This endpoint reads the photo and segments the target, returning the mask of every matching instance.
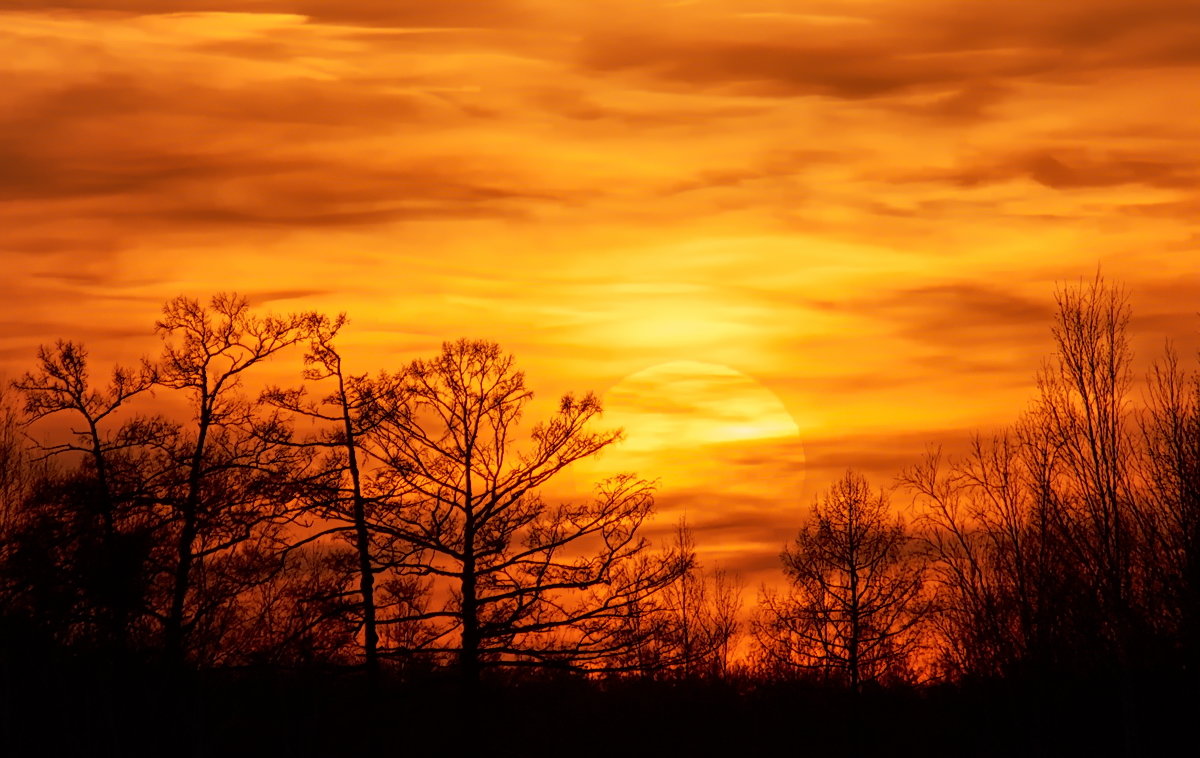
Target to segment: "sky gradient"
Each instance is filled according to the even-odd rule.
[[[457,336],[494,339],[515,355],[544,404],[566,390],[605,392],[660,491],[666,517],[687,509],[702,550],[754,575],[768,569],[814,494],[851,465],[884,486],[930,444],[961,442],[971,429],[1012,421],[1032,397],[1034,372],[1048,349],[1055,283],[1103,272],[1129,288],[1138,363],[1151,359],[1167,336],[1193,352],[1200,327],[1200,17],[1194,0],[1008,0],[998,3],[905,0],[777,1],[345,0],[341,2],[102,0],[50,3],[17,0],[0,13],[0,260],[0,372],[11,377],[30,367],[37,345],[60,337],[84,340],[99,365],[156,351],[151,325],[166,298],[235,289],[266,309],[348,311],[345,349],[362,370],[393,369]],[[763,422],[775,431],[763,438],[675,440],[655,453],[637,445],[667,413],[709,430],[728,396],[734,425]],[[690,377],[652,370],[665,364],[701,366]],[[276,364],[274,381],[296,375],[293,359]]]

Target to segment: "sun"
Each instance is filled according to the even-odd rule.
[[[750,377],[726,366],[692,361],[675,361],[654,366],[627,376],[611,388],[604,397],[606,423],[626,429],[625,449],[632,451],[649,451],[751,440],[762,440],[799,437],[798,426],[781,401],[774,393]]]
[[[578,485],[620,472],[630,472],[658,481],[657,516],[650,532],[666,533],[683,516],[702,537],[698,541],[702,554],[771,565],[782,542],[773,524],[794,505],[803,484],[805,459],[799,426],[780,398],[756,379],[722,364],[673,360],[625,376],[603,394],[604,411],[600,426],[624,429],[624,439],[578,469],[574,475]]]

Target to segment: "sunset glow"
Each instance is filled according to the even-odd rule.
[[[608,421],[624,428],[630,438],[623,443],[623,449],[633,452],[653,451],[685,442],[699,445],[764,440],[798,435],[798,427],[777,397],[748,378],[729,368],[716,365],[682,361],[658,365],[626,377],[605,394]]]
[[[0,756],[563,756],[574,758],[697,756],[1160,756],[1193,742],[1200,695],[1200,0],[12,0],[0,3],[0,643]]]
[[[754,379],[728,367],[692,361],[676,361],[647,368],[627,376],[604,393],[604,424],[624,428],[626,439],[594,460],[580,462],[569,478],[577,486],[625,471],[651,472],[658,481],[659,512],[649,534],[668,534],[682,518],[701,536],[698,548],[701,558],[752,572],[771,567],[791,525],[789,500],[799,497],[805,478],[804,447],[798,424],[778,397]],[[741,471],[737,479],[728,477],[731,470]]]
[[[662,518],[688,513],[703,553],[748,572],[778,570],[776,557],[815,495],[852,465],[884,488],[929,445],[961,446],[970,430],[1007,422],[1027,407],[1045,353],[1056,282],[1090,278],[1098,268],[1130,290],[1135,360],[1143,366],[1170,336],[1185,355],[1200,347],[1200,190],[1200,18],[1193,0],[1092,0],[965,3],[946,0],[698,0],[293,1],[29,0],[0,11],[5,86],[0,97],[0,373],[11,379],[30,367],[38,345],[66,337],[86,342],[98,368],[158,351],[151,327],[166,298],[238,290],[262,310],[348,312],[342,347],[356,374],[392,370],[458,336],[494,340],[515,356],[537,396],[530,417],[547,413],[563,391],[594,391],[606,400],[605,425],[624,426],[627,440],[595,465],[625,462],[659,483]],[[298,382],[299,353],[272,362],[263,380]]]

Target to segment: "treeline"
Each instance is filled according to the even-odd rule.
[[[537,490],[563,468],[618,441],[621,432],[589,429],[601,406],[593,395],[563,397],[553,415],[522,430],[527,444],[514,444],[530,392],[511,358],[492,343],[449,342],[438,355],[374,376],[350,373],[334,343],[344,321],[306,312],[282,317],[253,315],[244,299],[219,294],[207,306],[181,297],[167,303],[156,329],[165,341],[162,355],[134,369],[116,368],[106,383],[92,380],[84,347],[69,341],[40,349],[37,368],[13,382],[25,418],[8,411],[0,600],[7,629],[79,653],[139,657],[176,669],[247,665],[355,664],[361,661],[373,681],[385,657],[395,669],[452,667],[470,684],[489,666],[620,672],[636,667],[630,652],[663,639],[666,591],[694,568],[691,547],[655,551],[637,531],[653,508],[652,484],[628,474],[610,478],[580,501],[551,504]],[[263,362],[293,345],[304,348],[304,385],[245,394],[242,383]],[[54,417],[70,428],[63,441],[29,447],[18,442],[16,429]],[[152,393],[165,405],[187,404],[191,419],[148,413],[145,401]]]
[[[593,429],[601,408],[595,395],[566,395],[544,420],[523,418],[531,393],[513,359],[494,344],[461,340],[389,373],[346,364],[336,344],[347,320],[314,313],[263,316],[234,295],[168,301],[155,328],[163,342],[160,355],[96,380],[84,346],[68,340],[40,348],[33,369],[10,384],[0,404],[0,658],[5,713],[18,713],[25,688],[52,690],[71,682],[120,693],[131,681],[170,693],[160,716],[193,724],[174,738],[197,740],[198,702],[233,676],[252,689],[278,676],[331,676],[367,709],[392,700],[396,713],[345,717],[363,735],[429,711],[421,693],[453,689],[459,724],[494,723],[505,704],[480,692],[553,692],[577,705],[609,690],[635,704],[687,690],[696,709],[713,708],[749,722],[797,701],[816,719],[840,713],[843,740],[809,737],[810,744],[865,746],[886,711],[942,720],[948,734],[972,724],[1002,738],[995,751],[957,741],[947,755],[1053,749],[1055,738],[1092,721],[1098,748],[1133,754],[1153,743],[1173,713],[1195,711],[1200,657],[1200,373],[1169,351],[1136,383],[1128,344],[1129,306],[1121,290],[1099,279],[1059,290],[1053,333],[1056,349],[1037,376],[1037,398],[1013,427],[974,439],[969,454],[951,460],[934,451],[879,490],[851,470],[797,516],[798,537],[781,555],[785,589],[762,591],[746,622],[738,577],[697,564],[693,536],[682,523],[670,545],[652,546],[640,533],[653,508],[652,482],[628,473],[602,482],[586,498],[550,503],[538,493],[558,472],[620,441],[621,431]],[[298,386],[248,389],[261,364],[290,354],[304,363]],[[962,701],[1015,720],[1008,731],[959,709]],[[108,702],[93,721],[113,724],[122,704]]]
[[[1027,676],[1135,676],[1149,671],[1197,674],[1200,637],[1200,364],[1185,367],[1171,348],[1153,364],[1142,386],[1135,386],[1128,336],[1130,309],[1122,290],[1100,280],[1059,290],[1052,332],[1056,348],[1037,375],[1037,395],[1028,409],[1012,427],[973,438],[967,455],[951,459],[935,450],[899,475],[890,492],[872,493],[864,479],[850,472],[812,509],[812,519],[782,556],[793,592],[765,595],[759,641],[772,660],[811,667],[849,683]]]

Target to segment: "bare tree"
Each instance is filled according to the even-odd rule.
[[[258,577],[233,550],[258,551],[272,549],[277,536],[272,530],[284,519],[290,498],[289,475],[298,465],[296,450],[251,434],[251,406],[238,390],[247,371],[281,350],[307,338],[319,315],[312,313],[259,316],[251,313],[246,299],[232,294],[217,294],[206,306],[183,296],[167,301],[155,328],[165,342],[156,382],[188,395],[195,426],[176,441],[179,483],[167,499],[175,529],[175,561],[170,583],[170,604],[164,619],[168,657],[180,663],[186,655],[188,634],[202,627]],[[219,628],[208,626],[207,633],[219,635]],[[193,594],[199,580],[203,593]]]
[[[0,541],[15,529],[19,515],[19,506],[30,491],[35,477],[33,456],[22,433],[22,418],[16,402],[7,385],[0,382]]]
[[[1130,311],[1123,291],[1097,278],[1058,290],[1056,316],[1051,330],[1057,349],[1038,374],[1038,398],[1013,428],[986,439],[976,436],[970,454],[945,466],[937,454],[902,474],[901,480],[918,498],[921,537],[934,556],[945,658],[950,673],[1006,675],[1017,666],[1027,666],[1043,675],[1053,669],[1121,666],[1135,627],[1154,615],[1141,607],[1153,595],[1147,584],[1155,573],[1156,511],[1137,490],[1134,473],[1140,452],[1129,430],[1130,354],[1126,332]],[[1180,439],[1167,412],[1148,434],[1158,440]],[[1178,389],[1165,374],[1160,387],[1166,405],[1178,405]]]
[[[912,494],[918,514],[915,533],[930,558],[930,578],[937,589],[932,623],[940,633],[937,644],[942,674],[951,677],[969,675],[1006,676],[1026,662],[1051,660],[1063,640],[1061,607],[1071,597],[1073,576],[1063,564],[1051,488],[1054,452],[1038,441],[1037,430],[1026,423],[989,437],[975,436],[969,453],[961,459],[944,461],[940,451],[930,452],[922,462],[903,471],[898,482]]]
[[[379,672],[379,627],[375,577],[392,563],[386,556],[408,557],[408,544],[378,532],[369,518],[376,502],[368,494],[369,437],[379,421],[379,392],[389,393],[394,401],[397,388],[383,375],[377,380],[347,373],[333,339],[346,322],[344,314],[333,321],[322,318],[314,326],[305,358],[305,380],[331,386],[328,393],[316,400],[310,399],[305,388],[287,390],[271,387],[261,395],[262,401],[296,417],[302,417],[319,426],[317,432],[301,440],[293,440],[291,418],[285,427],[275,417],[259,428],[259,434],[285,444],[301,445],[325,451],[316,471],[309,477],[302,493],[308,509],[320,519],[323,528],[304,538],[301,545],[335,534],[347,538],[355,549],[365,665],[372,688],[377,684]]]
[[[6,384],[0,384],[0,567],[5,568],[0,574],[0,602],[7,607],[15,591],[19,591],[19,577],[15,576],[9,564],[27,519],[23,508],[39,479],[44,477],[44,464],[38,465],[23,432],[24,423],[15,398]]]
[[[1148,521],[1148,539],[1152,560],[1147,562],[1148,596],[1160,604],[1147,610],[1151,617],[1170,624],[1171,628],[1158,631],[1162,635],[1175,637],[1183,642],[1186,668],[1193,671],[1200,670],[1200,369],[1183,369],[1175,351],[1168,347],[1163,357],[1151,369],[1147,408],[1142,420],[1142,437],[1146,450],[1144,475],[1146,482],[1145,496],[1155,519]]]
[[[1093,281],[1061,288],[1057,294],[1057,313],[1052,329],[1057,355],[1044,367],[1038,378],[1040,398],[1026,422],[1032,427],[1025,437],[1054,458],[1045,483],[1054,521],[1062,531],[1061,547],[1071,552],[1074,564],[1096,577],[1097,630],[1118,660],[1126,654],[1134,607],[1140,595],[1136,568],[1143,514],[1132,488],[1130,465],[1135,453],[1128,429],[1131,355],[1126,332],[1131,312],[1123,289],[1109,284],[1098,274]]]
[[[711,667],[715,675],[721,678],[729,677],[737,656],[738,645],[743,633],[742,617],[744,584],[739,574],[724,567],[717,567],[706,577],[708,606],[708,622],[717,645],[711,658]]]
[[[349,662],[355,647],[356,623],[343,589],[355,574],[356,564],[354,552],[343,545],[335,544],[309,544],[286,553],[269,580],[258,582],[238,598],[238,602],[223,609],[230,616],[221,625],[229,630],[211,663],[215,666],[250,665],[269,665],[289,667]]]
[[[919,556],[908,549],[909,538],[899,517],[892,515],[884,493],[873,494],[864,477],[850,471],[834,484],[811,509],[809,522],[801,529],[794,543],[780,555],[791,587],[784,593],[764,592],[755,634],[770,656],[789,665],[811,670],[845,683],[856,692],[864,682],[907,677],[918,638],[913,631],[928,612],[923,594],[924,568]]]
[[[380,476],[398,502],[376,526],[426,551],[414,569],[438,579],[450,590],[446,602],[422,615],[433,627],[427,648],[455,654],[466,686],[473,687],[484,665],[604,666],[629,648],[620,623],[626,610],[665,588],[684,568],[676,556],[652,557],[638,530],[653,508],[652,484],[626,474],[600,484],[591,502],[547,504],[536,490],[572,463],[595,454],[620,438],[620,431],[592,432],[586,427],[602,410],[595,396],[563,396],[553,417],[530,428],[530,444],[522,449],[515,444],[522,412],[532,395],[510,357],[493,343],[462,340],[446,344],[436,358],[414,361],[403,376],[404,388],[371,435],[386,468]]]
[[[27,373],[12,385],[25,395],[25,411],[30,423],[61,413],[73,414],[83,428],[72,427],[72,435],[77,440],[42,447],[46,454],[80,453],[86,456],[95,477],[104,533],[110,537],[116,532],[114,482],[110,470],[113,455],[136,444],[104,427],[110,418],[132,398],[150,389],[154,382],[154,371],[147,362],[138,370],[132,371],[119,367],[113,369],[111,381],[105,389],[97,389],[90,382],[86,348],[77,343],[59,340],[52,349],[42,345],[38,351],[38,373]]]
[[[86,348],[78,343],[59,340],[54,347],[41,346],[38,351],[38,367],[12,384],[24,397],[25,422],[30,425],[59,414],[70,418],[68,441],[38,444],[42,459],[76,456],[83,465],[52,488],[42,488],[40,516],[57,522],[59,558],[69,564],[80,560],[87,567],[62,565],[63,577],[76,574],[80,616],[104,644],[124,648],[135,616],[144,611],[147,600],[143,577],[150,547],[148,533],[155,526],[146,506],[146,490],[159,470],[147,447],[163,421],[119,415],[134,398],[152,389],[154,370],[146,361],[137,369],[114,368],[108,385],[97,388],[91,381]],[[39,541],[31,530],[22,537]]]
[[[741,625],[739,618],[742,606],[741,587],[736,576],[720,568],[709,571],[695,559],[695,540],[692,530],[682,519],[675,530],[671,551],[680,556],[689,557],[686,570],[662,592],[661,602],[666,611],[665,618],[648,638],[648,644],[654,648],[653,658],[656,668],[665,669],[685,678],[714,676],[723,678],[727,673]]]

